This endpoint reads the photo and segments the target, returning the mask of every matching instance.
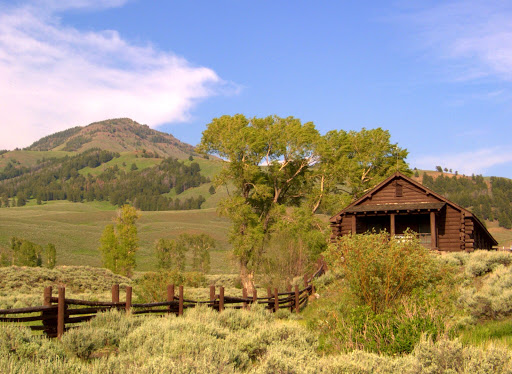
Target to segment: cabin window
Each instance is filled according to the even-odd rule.
[[[395,196],[398,197],[402,197],[403,195],[403,187],[402,185],[397,183],[395,186]]]

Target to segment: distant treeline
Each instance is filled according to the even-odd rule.
[[[452,176],[452,177],[441,175],[435,178],[424,173],[422,179],[422,184],[465,208],[469,208],[477,217],[492,221],[497,220],[500,226],[508,229],[512,228],[512,180],[499,177],[491,177],[489,183],[485,181],[482,175],[473,175],[469,177]]]
[[[130,203],[141,210],[173,210],[198,209],[205,200],[202,196],[192,197],[185,200],[163,196],[173,189],[179,194],[189,188],[198,186],[203,183],[208,183],[209,179],[201,175],[199,164],[193,161],[189,166],[173,158],[164,159],[162,163],[154,167],[138,171],[134,163],[130,171],[126,171],[115,165],[106,169],[99,176],[83,175],[78,172],[85,167],[95,168],[120,156],[118,153],[96,149],[92,149],[75,156],[67,156],[63,158],[44,159],[32,168],[22,167],[17,167],[10,162],[0,174],[0,202],[2,207],[26,205],[26,200],[32,198],[37,199],[38,205],[44,201],[59,200],[68,200],[73,202],[92,201],[108,201],[112,204],[120,206],[126,203]]]

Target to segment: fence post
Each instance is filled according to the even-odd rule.
[[[257,291],[255,287],[253,290],[253,305],[256,304],[257,304]]]
[[[304,276],[304,286],[307,288],[309,284],[308,281],[308,277],[306,273]]]
[[[279,303],[278,288],[275,288],[274,291],[274,312],[277,312],[279,309]]]
[[[215,306],[215,295],[216,289],[215,285],[210,285],[210,297],[211,307],[214,308]]]
[[[287,298],[290,298],[290,296],[292,293],[292,286],[293,285],[289,284],[287,286],[287,291],[290,295],[289,294]],[[290,312],[293,312],[293,306],[290,306]]]
[[[126,289],[126,303],[125,308],[126,312],[129,312],[131,308],[132,302],[132,288],[131,286],[127,286]]]
[[[297,285],[295,285],[295,306],[295,312],[298,313],[299,313],[300,308],[299,301],[299,286]]]
[[[268,309],[272,309],[271,303],[272,301],[272,293],[271,288],[268,287],[267,290],[267,295],[268,301],[267,305]]]
[[[58,291],[58,303],[57,324],[57,338],[60,340],[64,332],[65,324],[65,287],[63,286],[59,286]]]
[[[247,298],[247,289],[244,287],[243,287],[242,292],[242,296],[245,300]],[[247,302],[245,301],[243,303],[243,309],[246,310],[247,308]]]
[[[52,286],[46,286],[44,290],[44,300],[43,302],[44,306],[51,306],[52,288]]]
[[[179,301],[178,316],[182,316],[183,314],[183,285],[180,285],[179,288]]]
[[[223,311],[224,309],[224,287],[221,286],[219,289],[219,312]]]
[[[119,284],[114,284],[112,287],[112,303],[119,303]]]
[[[167,301],[170,302],[174,301],[175,289],[175,285],[173,284],[167,286]],[[171,310],[171,305],[169,305],[168,307],[169,313]]]

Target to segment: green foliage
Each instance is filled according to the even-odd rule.
[[[252,280],[255,272],[262,263],[262,254],[268,251],[267,244],[277,222],[288,219],[285,208],[303,206],[315,213],[320,208],[326,213],[343,204],[348,203],[351,197],[357,197],[367,189],[387,177],[390,171],[398,169],[409,172],[404,160],[408,152],[390,143],[390,133],[381,129],[368,130],[363,129],[359,132],[332,131],[322,137],[311,122],[304,123],[293,117],[282,118],[275,116],[248,119],[243,114],[233,116],[224,116],[214,119],[205,130],[198,151],[205,153],[216,154],[229,161],[214,181],[217,186],[222,185],[234,187],[234,192],[219,204],[219,212],[233,221],[230,239],[240,266],[242,279],[248,288],[252,288]]]
[[[325,224],[307,209],[303,208],[296,208],[285,219],[275,225],[270,239],[266,246],[265,252],[261,254],[262,258],[259,270],[261,274],[259,278],[264,286],[273,288],[276,287],[283,289],[288,285],[294,283],[294,278],[301,277],[307,273],[312,273],[318,268],[317,261],[318,257],[326,249],[326,243],[325,236],[328,229]]]
[[[478,319],[486,318],[497,319],[507,317],[512,315],[512,270],[511,266],[498,265],[490,274],[483,276],[477,284],[469,284],[461,289],[461,294],[459,298],[459,304],[469,312],[474,317]]]
[[[186,250],[192,254],[192,270],[197,272],[208,273],[210,270],[210,251],[216,248],[216,241],[210,236],[204,233],[200,234],[185,234],[187,233],[179,235],[178,242],[182,243]]]
[[[50,269],[54,268],[56,264],[56,249],[54,244],[50,243],[48,243],[44,250],[45,254],[45,266]]]
[[[169,240],[161,238],[156,244],[155,250],[158,260],[158,266],[162,269],[181,271],[185,271],[185,254],[187,249],[182,241],[173,240]]]
[[[91,137],[79,135],[75,137],[66,142],[65,148],[61,149],[68,152],[77,151],[83,146],[83,145],[92,141],[92,137]]]
[[[12,263],[19,266],[27,266],[36,267],[42,265],[42,248],[41,246],[29,241],[15,237],[12,237],[10,246],[12,253],[13,258]]]
[[[464,346],[457,340],[421,338],[410,355],[385,356],[358,350],[345,353],[337,352],[331,355],[320,355],[315,351],[318,341],[315,335],[294,321],[280,321],[260,309],[251,312],[230,310],[220,313],[203,308],[187,310],[184,317],[136,317],[113,311],[102,314],[88,323],[66,333],[61,342],[33,336],[28,329],[16,326],[0,326],[0,372],[33,373],[89,373],[93,374],[112,373],[229,373],[332,373],[343,374],[362,373],[403,374],[430,373],[509,373],[512,369],[512,354],[506,349],[494,346],[482,348]]]
[[[176,269],[172,270],[155,272],[146,272],[143,276],[139,277],[135,280],[135,286],[134,291],[140,301],[145,303],[150,302],[159,302],[167,299],[167,285],[173,284],[177,286],[182,285],[188,287],[204,287],[207,285],[207,281],[203,273],[193,272],[183,272]]]
[[[99,249],[102,254],[103,262],[104,267],[116,273],[130,277],[136,265],[135,258],[136,251],[138,250],[138,240],[137,229],[135,224],[140,215],[135,208],[125,204],[118,212],[116,221],[116,225],[107,225],[100,240],[100,245]]]
[[[452,177],[441,175],[435,178],[423,173],[422,184],[465,208],[470,208],[473,213],[479,218],[492,221],[497,219],[500,226],[508,229],[512,228],[512,181],[506,178],[490,177],[490,186],[481,175],[474,175],[470,178],[460,178],[456,175]]]
[[[210,182],[209,178],[201,175],[201,169],[197,161],[185,166],[185,161],[169,158],[145,168],[144,161],[132,164],[130,170],[120,168],[121,163],[108,167],[98,167],[120,157],[119,153],[95,149],[90,149],[77,155],[47,159],[29,168],[24,166],[17,167],[10,163],[0,173],[0,180],[6,180],[0,186],[0,194],[4,203],[10,198],[17,197],[17,206],[24,206],[28,198],[34,198],[39,202],[57,200],[68,200],[73,202],[92,201],[108,201],[113,205],[122,206],[128,201],[140,210],[178,210],[199,209],[205,200],[203,196],[191,196],[184,200],[172,199],[167,196],[173,190],[177,195],[189,189]],[[155,155],[146,151],[146,157]]]
[[[410,295],[415,288],[425,285],[434,275],[436,271],[436,264],[429,250],[422,246],[412,232],[406,232],[403,237],[392,237],[385,232],[343,236],[328,248],[325,257],[330,267],[337,268],[342,266],[349,291],[362,303],[375,312],[381,312],[391,307],[404,296]]]

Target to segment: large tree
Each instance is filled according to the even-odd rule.
[[[306,182],[307,171],[317,160],[315,148],[320,135],[311,122],[303,124],[294,117],[282,118],[275,116],[249,119],[240,114],[233,116],[223,116],[212,121],[204,132],[199,149],[207,153],[216,154],[229,161],[215,181],[216,185],[225,184],[235,186],[231,196],[220,204],[220,212],[229,217],[233,223],[230,239],[234,246],[235,254],[239,261],[242,281],[247,288],[252,289],[254,272],[264,246],[264,241],[275,219],[282,213],[281,207],[285,205],[298,205],[302,197],[302,187]]]
[[[351,198],[358,197],[363,191],[384,178],[395,167],[401,170],[407,169],[404,159],[408,153],[390,142],[389,133],[381,129],[369,130],[364,129],[360,132],[332,131],[322,137],[312,122],[304,123],[293,117],[282,118],[275,116],[260,118],[249,118],[240,114],[233,116],[223,116],[212,121],[204,132],[198,149],[203,152],[217,155],[226,160],[225,166],[214,182],[217,186],[226,185],[230,192],[229,197],[219,204],[220,213],[230,218],[233,223],[229,239],[233,245],[235,255],[239,262],[242,281],[247,288],[252,289],[254,273],[264,256],[274,226],[288,216],[292,207],[301,207],[313,214],[321,207],[327,212],[342,208]]]

